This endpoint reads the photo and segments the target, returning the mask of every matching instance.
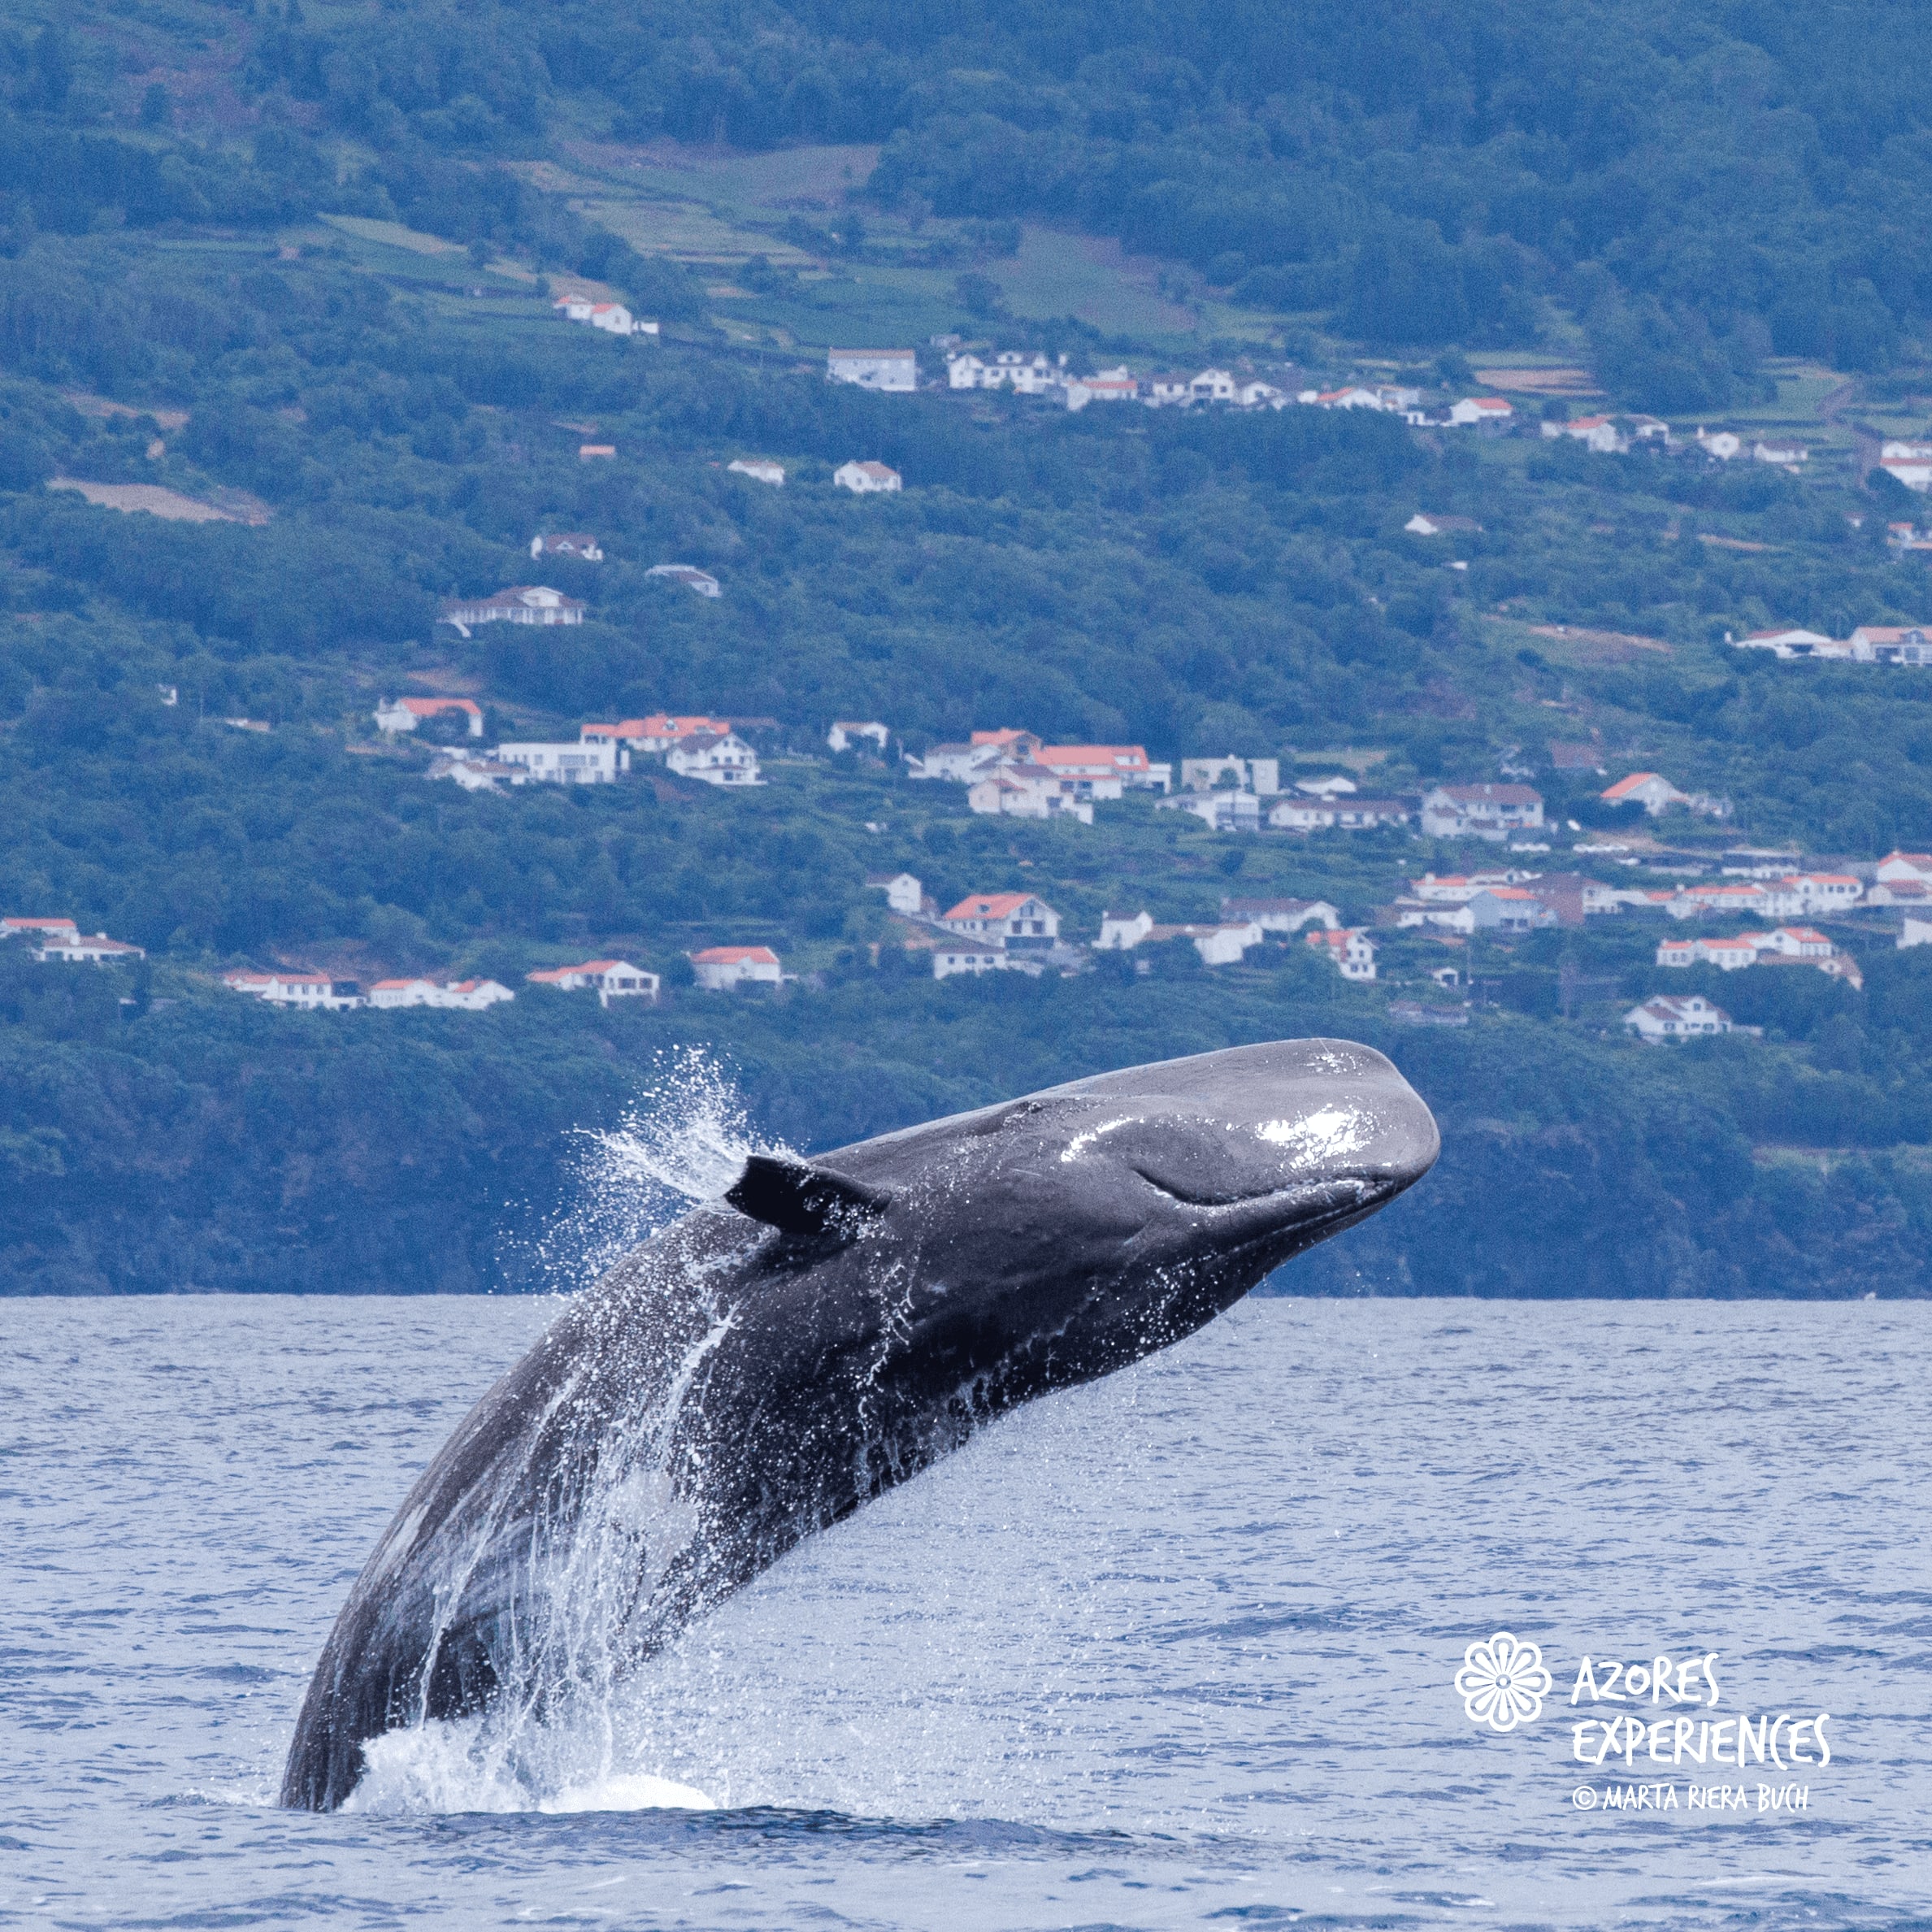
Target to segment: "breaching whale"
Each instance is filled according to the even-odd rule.
[[[327,1643],[301,1711],[281,1788],[284,1805],[332,1810],[355,1787],[370,1741],[393,1730],[477,1712],[507,1698],[537,1713],[583,1682],[619,1676],[801,1541],[933,1463],[1004,1411],[1137,1361],[1200,1328],[1291,1257],[1367,1216],[1426,1173],[1440,1147],[1430,1111],[1381,1054],[1343,1040],[1310,1040],[1244,1047],[1102,1075],[803,1160],[753,1156],[732,1187],[635,1250],[565,1309],[528,1354],[482,1398],[410,1491],[353,1588]]]

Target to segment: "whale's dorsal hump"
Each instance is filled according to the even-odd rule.
[[[723,1198],[740,1212],[792,1235],[810,1236],[846,1231],[884,1210],[888,1198],[882,1192],[801,1161],[755,1154],[749,1157],[744,1171]]]

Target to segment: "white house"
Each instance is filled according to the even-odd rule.
[[[496,621],[547,626],[582,624],[587,605],[549,586],[514,586],[480,600],[446,599],[440,608],[439,621],[450,624],[467,638],[474,627]]]
[[[1495,428],[1509,427],[1513,418],[1513,406],[1501,397],[1487,397],[1463,398],[1451,406],[1447,419],[1450,425]]]
[[[1328,392],[1318,393],[1310,398],[1315,406],[1328,409],[1364,408],[1378,411],[1385,407],[1380,394],[1374,389],[1360,385],[1351,385]]]
[[[1030,761],[1031,751],[1038,747],[1035,740],[1024,754],[1017,754],[1006,745],[987,743],[947,744],[933,746],[922,758],[906,754],[909,778],[915,779],[942,779],[971,784],[1004,762]]]
[[[1217,831],[1258,832],[1261,822],[1261,800],[1250,792],[1218,790],[1183,792],[1156,801],[1156,810],[1174,810],[1189,813]]]
[[[772,460],[755,458],[745,459],[733,459],[726,467],[728,472],[736,473],[772,486],[783,487],[787,473],[782,465]]]
[[[233,991],[257,996],[269,1003],[310,1010],[343,1010],[360,1008],[367,1003],[356,981],[336,981],[324,975],[279,970],[270,973],[236,970],[223,975],[223,983]]]
[[[1932,456],[1908,457],[1882,457],[1878,467],[1909,489],[1922,493],[1932,490]]]
[[[1340,927],[1338,910],[1326,901],[1289,898],[1224,897],[1221,903],[1222,919],[1227,922],[1252,922],[1265,933],[1292,934],[1313,923],[1331,930]]]
[[[1888,884],[1912,882],[1932,887],[1932,853],[1912,853],[1895,849],[1878,862],[1875,870],[1876,880]]]
[[[1161,372],[1149,376],[1144,386],[1144,401],[1150,406],[1184,405],[1192,400],[1192,379],[1187,376],[1174,372]]]
[[[436,757],[424,775],[430,779],[450,779],[465,791],[495,791],[503,784],[519,785],[527,781],[529,775],[524,767],[476,755],[458,754]]]
[[[921,880],[916,876],[904,871],[897,874],[867,873],[865,880],[866,888],[884,891],[889,910],[909,917],[919,917],[925,910],[927,903]]]
[[[593,563],[604,560],[604,554],[593,536],[581,532],[538,534],[531,540],[530,555],[537,561],[549,557],[560,557]]]
[[[1673,805],[1690,805],[1691,799],[1660,775],[1645,771],[1630,775],[1612,785],[1600,794],[1603,802],[1615,805],[1640,803],[1648,815],[1656,817]]]
[[[679,738],[664,753],[665,767],[675,775],[718,786],[745,788],[762,784],[757,754],[749,745],[731,731],[722,733],[699,732]]]
[[[1362,928],[1332,928],[1306,932],[1304,943],[1326,953],[1344,979],[1365,983],[1376,980],[1376,944]]]
[[[827,733],[827,744],[834,752],[842,752],[853,749],[860,740],[870,740],[883,753],[888,749],[889,734],[888,727],[881,721],[834,721]]]
[[[1735,648],[1768,650],[1780,659],[1850,654],[1850,648],[1819,633],[1800,627],[1784,629],[1754,632],[1735,641]]]
[[[1088,376],[1068,379],[1064,389],[1069,410],[1083,409],[1090,402],[1130,402],[1139,398],[1140,383],[1125,367],[1100,371]]]
[[[1183,791],[1210,791],[1226,782],[1235,789],[1248,789],[1260,796],[1274,796],[1279,792],[1279,760],[1273,758],[1244,759],[1230,755],[1219,758],[1183,758],[1181,763],[1180,783]]]
[[[1710,432],[1700,425],[1695,432],[1696,441],[1708,455],[1720,461],[1729,462],[1739,457],[1743,446],[1742,439],[1735,433],[1726,431]]]
[[[1469,922],[1467,930],[1477,930],[1526,932],[1557,925],[1557,914],[1529,889],[1520,886],[1488,886],[1470,897],[1462,910]]]
[[[844,349],[834,348],[828,350],[827,379],[888,393],[911,393],[918,389],[918,371],[915,352],[912,349]]]
[[[1797,469],[1808,460],[1808,449],[1803,445],[1790,443],[1772,443],[1759,441],[1753,444],[1752,455],[1756,462]]]
[[[627,337],[635,333],[656,335],[660,332],[657,321],[639,322],[624,304],[594,301],[583,295],[571,294],[556,298],[553,308],[564,319],[587,324],[614,335]]]
[[[1226,921],[1213,926],[1188,926],[1179,929],[1193,944],[1204,964],[1211,966],[1240,962],[1247,949],[1262,942],[1261,928],[1252,921]],[[1166,929],[1156,928],[1156,934],[1163,934]]]
[[[1583,443],[1586,447],[1596,453],[1617,453],[1628,446],[1611,418],[1600,415],[1565,421],[1544,421],[1540,432],[1546,440],[1567,437]]]
[[[1916,667],[1932,666],[1932,632],[1921,626],[1860,626],[1852,632],[1849,639],[1853,660],[1861,662],[1884,663]]]
[[[1320,829],[1374,829],[1386,826],[1405,826],[1412,815],[1411,807],[1399,799],[1339,797],[1290,797],[1274,805],[1267,814],[1270,826],[1280,829],[1305,831]]]
[[[1896,943],[1899,949],[1906,949],[1932,942],[1932,918],[1919,918],[1908,914],[1904,919],[1901,930]]]
[[[846,462],[833,472],[834,484],[857,493],[890,493],[902,489],[902,479],[899,472],[879,462],[855,460]]]
[[[597,992],[600,1005],[607,1008],[612,998],[639,997],[655,1004],[660,990],[660,977],[620,960],[596,960],[575,966],[534,970],[525,976],[530,983],[567,992],[588,989]]]
[[[767,946],[716,946],[689,954],[698,987],[708,991],[731,990],[746,983],[779,984],[783,976],[779,957]]]
[[[721,595],[721,585],[714,575],[696,567],[681,563],[666,563],[653,567],[645,573],[647,577],[679,584],[707,598],[716,598]]]
[[[642,719],[627,719],[614,723],[587,723],[580,727],[580,742],[619,745],[632,752],[660,753],[684,740],[706,733],[722,735],[732,731],[731,719],[695,714],[675,716],[658,714]]]
[[[493,979],[473,979],[445,983],[419,978],[383,979],[370,987],[367,1002],[371,1008],[388,1009],[420,1007],[473,1011],[484,1010],[492,1005],[514,1000],[514,992]]]
[[[1436,786],[1426,793],[1422,802],[1422,830],[1424,836],[1437,837],[1475,837],[1498,843],[1520,831],[1541,828],[1543,824],[1543,801],[1534,789],[1518,784],[1486,783],[1464,786]]]
[[[71,930],[45,931],[33,955],[37,961],[44,962],[90,963],[114,963],[145,957],[143,948],[112,940],[102,932],[89,937]]]
[[[1040,745],[1032,753],[1032,762],[1053,772],[1074,787],[1075,797],[1117,801],[1127,788],[1168,790],[1172,775],[1170,765],[1151,762],[1143,745]]]
[[[1729,1014],[1700,996],[1659,996],[1631,1009],[1624,1017],[1623,1024],[1646,1040],[1656,1041],[1731,1032],[1733,1027]]]
[[[1252,381],[1240,386],[1234,399],[1242,407],[1281,406],[1288,401],[1285,392],[1274,386],[1262,381]]]
[[[957,936],[983,940],[1053,940],[1059,936],[1059,916],[1039,897],[1022,892],[970,895],[941,916],[941,923]]]
[[[1144,910],[1131,916],[1110,911],[1103,911],[1096,949],[1104,950],[1131,950],[1148,936],[1154,924],[1150,914]]]
[[[1208,368],[1194,376],[1189,384],[1190,397],[1195,401],[1232,402],[1237,399],[1238,386],[1233,376],[1228,371],[1217,368]]]
[[[510,783],[533,782],[570,784],[614,783],[620,773],[629,770],[630,753],[620,744],[581,741],[575,743],[519,742],[499,744],[492,755],[497,762],[514,767],[528,775],[523,780],[512,777]]]
[[[0,940],[23,936],[38,945],[78,939],[79,936],[76,922],[71,918],[10,917],[0,920]]]
[[[968,808],[975,814],[1035,818],[1070,817],[1086,825],[1093,823],[1092,802],[1078,796],[1073,783],[1047,767],[1030,761],[1018,763],[996,762],[970,786],[967,796]]]
[[[421,698],[385,699],[380,703],[373,715],[379,729],[389,735],[415,731],[425,721],[450,713],[459,714],[467,722],[467,735],[473,739],[483,736],[484,723],[483,711],[475,701],[468,698],[432,697]]]
[[[935,948],[933,953],[933,971],[936,980],[958,975],[974,975],[1007,970],[1010,962],[1002,948],[986,944],[961,941]]]

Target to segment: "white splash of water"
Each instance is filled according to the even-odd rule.
[[[788,1151],[755,1134],[736,1082],[706,1048],[689,1046],[661,1053],[637,1096],[614,1129],[580,1129],[574,1170],[574,1204],[550,1224],[534,1245],[540,1269],[557,1292],[570,1293],[593,1285],[614,1263],[697,1204],[720,1197],[737,1178],[750,1153]]]

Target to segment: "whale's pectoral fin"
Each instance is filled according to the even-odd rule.
[[[888,1197],[880,1191],[804,1162],[756,1154],[749,1157],[744,1172],[723,1198],[740,1212],[790,1235],[808,1236],[851,1231],[858,1223],[884,1211]]]

